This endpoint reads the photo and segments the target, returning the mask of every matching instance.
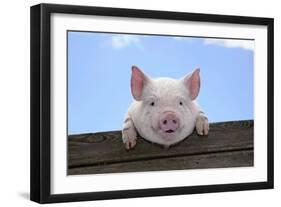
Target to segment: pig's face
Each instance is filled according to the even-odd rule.
[[[197,97],[200,86],[199,69],[196,70],[191,74],[179,80],[168,78],[151,79],[135,66],[133,66],[132,70],[131,89],[134,99],[139,102],[140,105],[138,113],[138,120],[136,124],[136,128],[141,136],[153,142],[165,145],[171,145],[183,139],[193,131],[195,124],[195,115],[193,111],[192,101]]]

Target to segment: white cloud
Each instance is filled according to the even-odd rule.
[[[183,40],[183,37],[175,36],[171,38],[174,38],[172,39],[179,40]]]
[[[141,42],[139,37],[138,36],[128,35],[113,35],[111,40],[111,44],[114,49],[119,49],[124,48],[131,45],[138,46],[136,47],[142,48]]]
[[[193,43],[195,39],[196,40],[197,39],[193,37],[189,37],[177,36],[173,36],[172,39],[179,41],[181,41],[187,43]]]
[[[240,48],[248,50],[254,50],[254,41],[252,40],[246,40],[228,39],[215,39],[207,38],[209,39],[204,39],[204,44],[209,45],[211,44],[229,48]]]

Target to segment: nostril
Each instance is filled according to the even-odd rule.
[[[167,124],[167,120],[164,120],[163,123],[165,126]]]
[[[173,120],[173,123],[176,124],[178,122],[175,120]]]

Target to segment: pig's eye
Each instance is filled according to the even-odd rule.
[[[180,101],[179,104],[182,105],[183,105],[182,101]]]
[[[153,102],[151,102],[150,105],[153,106],[156,104]]]

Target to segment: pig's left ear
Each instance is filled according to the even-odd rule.
[[[192,73],[188,75],[183,78],[183,82],[185,86],[189,92],[189,95],[191,99],[192,100],[196,99],[197,95],[198,96],[200,88],[200,77],[199,72],[200,74],[200,68],[196,68]]]
[[[131,92],[135,100],[139,101],[142,100],[143,92],[144,87],[149,83],[150,79],[147,75],[142,72],[137,66],[132,66],[131,86]]]

